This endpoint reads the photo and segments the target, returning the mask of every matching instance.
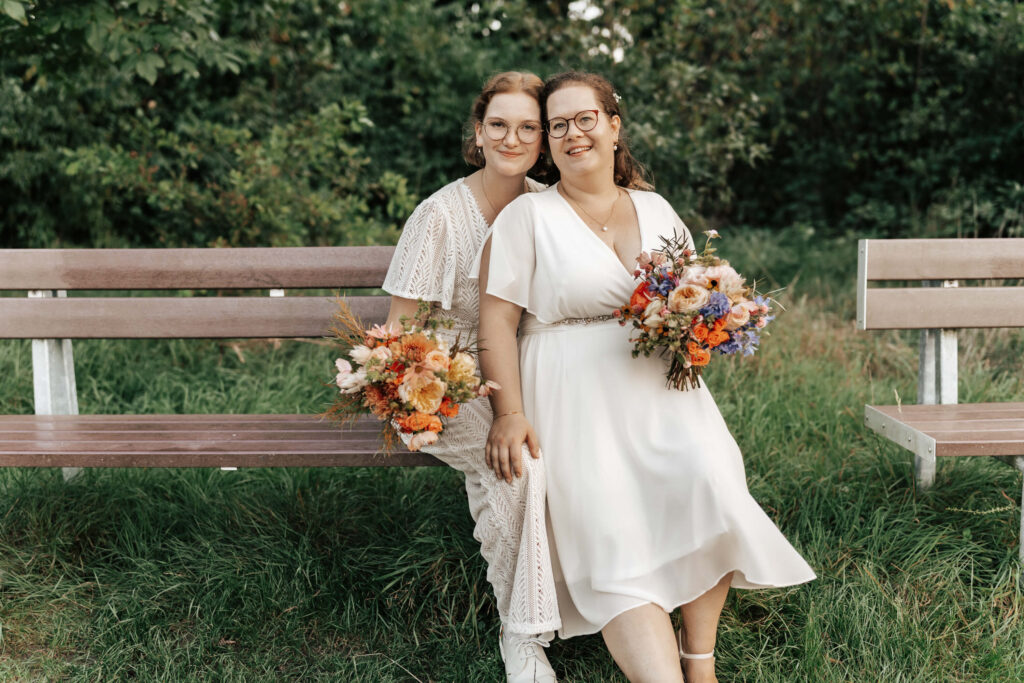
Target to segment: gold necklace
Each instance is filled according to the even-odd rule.
[[[481,188],[485,199],[495,218],[496,218],[499,213],[490,199],[487,191],[483,173],[481,173],[480,180]],[[523,185],[523,189],[520,194],[524,193],[529,190],[524,177]]]
[[[570,203],[581,211],[595,223],[600,226],[601,232],[607,232],[608,228],[607,223],[613,215],[616,206],[622,195],[621,189],[617,188],[617,197],[611,206],[608,214],[604,221],[600,221],[591,214],[579,203],[567,195],[562,188],[560,183],[558,189],[564,198],[566,198]]]
[[[484,195],[486,201],[491,211],[493,216],[496,217],[498,213],[489,197],[487,192],[486,185],[483,174],[481,172],[480,180],[481,188]]]

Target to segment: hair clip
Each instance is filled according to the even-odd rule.
[[[621,97],[617,92],[613,92],[613,97],[616,103],[620,102],[621,98]]]

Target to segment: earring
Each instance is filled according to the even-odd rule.
[[[617,143],[613,145],[613,151],[618,151],[619,147]]]

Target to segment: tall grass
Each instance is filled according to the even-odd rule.
[[[56,470],[0,470],[0,674],[2,680],[437,681],[500,681],[496,612],[474,540],[460,476],[448,469],[89,470],[67,485]],[[788,590],[731,592],[724,612],[718,650],[722,681],[1024,681],[1024,600],[1017,556],[1020,474],[986,458],[940,462],[934,490],[915,492],[910,454],[871,434],[861,423],[864,402],[914,401],[917,346],[907,334],[855,332],[852,320],[852,243],[816,244],[812,235],[747,233],[722,246],[744,271],[785,286],[786,311],[758,357],[712,367],[707,379],[744,453],[751,492],[818,572],[817,581]],[[293,342],[232,347],[213,342],[76,342],[81,412],[317,412],[329,398],[330,349]],[[960,382],[963,400],[1024,400],[1019,333],[962,334]],[[598,636],[555,642],[548,653],[565,681],[622,681]],[[29,344],[6,341],[0,345],[0,411],[32,412]]]

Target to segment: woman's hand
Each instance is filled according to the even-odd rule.
[[[494,471],[497,477],[511,483],[514,477],[522,477],[522,447],[524,443],[529,447],[531,456],[535,459],[540,458],[540,443],[533,428],[525,417],[519,413],[510,413],[495,418],[492,424],[485,449],[487,466]]]

